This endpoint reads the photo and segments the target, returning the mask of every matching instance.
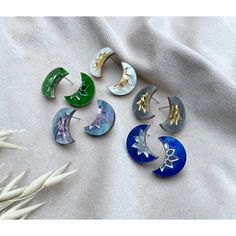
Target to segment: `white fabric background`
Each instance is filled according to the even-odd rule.
[[[86,219],[171,219],[236,218],[236,160],[235,156],[236,108],[236,18],[200,18],[196,17],[182,18],[163,17],[145,18],[74,18],[0,18],[0,46],[1,50],[0,65],[0,129],[27,129],[25,133],[13,135],[8,141],[29,147],[29,151],[0,150],[0,161],[4,166],[1,170],[1,175],[11,171],[13,177],[26,169],[28,174],[21,184],[28,183],[38,176],[67,162],[72,161],[70,169],[79,168],[77,174],[59,185],[43,191],[33,202],[45,201],[49,203],[30,215],[32,219],[67,219],[71,218]],[[188,155],[187,163],[183,171],[176,177],[165,179],[156,178],[151,172],[158,166],[157,162],[143,167],[132,162],[126,151],[125,143],[128,132],[140,122],[134,118],[131,109],[132,99],[141,87],[149,83],[155,84],[160,90],[155,96],[163,105],[167,104],[166,96],[173,95],[181,97],[185,104],[187,112],[187,119],[184,129],[175,136],[184,144]],[[90,60],[97,51],[104,46],[110,46],[126,61],[135,67],[140,77],[138,85],[132,93],[123,97],[115,97],[107,92],[106,86],[113,84],[118,80],[121,72],[119,68],[111,62],[106,65],[101,79],[95,79],[96,87],[96,97],[108,101],[115,109],[117,118],[115,125],[110,133],[100,138],[92,138],[84,133],[83,127],[93,121],[96,116],[96,99],[88,106],[79,110],[78,115],[84,121],[72,120],[71,131],[76,143],[67,147],[58,146],[51,137],[51,121],[56,111],[67,105],[63,97],[75,91],[80,83],[79,71],[87,73]],[[78,85],[72,86],[63,79],[56,91],[57,99],[50,102],[41,95],[41,84],[48,72],[59,65],[71,72],[68,77]],[[162,147],[156,137],[166,133],[157,126],[167,118],[168,111],[157,111],[158,104],[152,103],[152,110],[157,116],[148,122],[153,125],[150,130],[152,137],[150,146],[157,154],[162,153]]]

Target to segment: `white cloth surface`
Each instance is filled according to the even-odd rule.
[[[33,202],[47,202],[47,204],[29,216],[34,219],[187,219],[236,218],[236,160],[235,156],[236,132],[236,18],[230,17],[150,17],[82,18],[78,17],[58,18],[0,18],[0,45],[1,49],[0,68],[0,129],[27,129],[24,133],[12,135],[9,142],[29,147],[29,151],[0,149],[0,161],[3,165],[0,176],[11,171],[13,177],[25,170],[29,172],[21,182],[22,186],[44,173],[62,165],[68,161],[72,162],[70,169],[78,168],[78,172],[58,185],[42,191]],[[183,100],[188,114],[184,129],[179,133],[172,135],[183,143],[187,152],[187,163],[182,172],[174,178],[162,179],[153,175],[151,171],[158,167],[158,163],[142,166],[138,165],[131,160],[127,153],[125,144],[127,135],[132,128],[140,123],[152,123],[150,132],[152,139],[149,147],[157,154],[163,154],[162,146],[156,137],[166,134],[158,125],[167,118],[168,110],[157,111],[159,106],[168,104],[167,95],[177,95]],[[76,142],[66,147],[58,146],[51,136],[51,122],[54,115],[62,106],[68,106],[63,97],[76,91],[80,83],[80,71],[90,74],[88,68],[91,58],[104,46],[109,46],[115,50],[123,60],[134,66],[139,76],[138,84],[132,93],[123,97],[112,96],[105,87],[114,84],[120,78],[121,69],[111,61],[106,64],[103,71],[103,78],[95,79],[96,89],[95,98],[89,106],[79,109],[76,115],[84,119],[80,122],[75,119],[71,121],[71,133]],[[97,113],[96,98],[104,99],[112,105],[116,113],[116,123],[112,130],[105,137],[94,138],[85,134],[82,127],[94,121]],[[154,96],[163,104],[151,103],[152,111],[156,114],[155,118],[144,122],[136,119],[132,113],[131,107],[133,98],[140,88],[151,83],[160,89]],[[76,84],[72,86],[64,80],[57,87],[55,100],[49,102],[41,93],[41,85],[48,72],[59,65],[71,73],[68,77]]]

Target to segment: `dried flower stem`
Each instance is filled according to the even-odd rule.
[[[24,176],[26,172],[25,171],[20,174],[12,180],[4,187],[2,189],[0,193],[0,219],[24,219],[33,211],[40,207],[45,203],[42,203],[28,207],[22,208],[25,205],[32,200],[35,195],[43,189],[54,185],[61,182],[66,178],[76,172],[77,170],[72,171],[68,172],[64,172],[67,167],[71,164],[69,162],[64,165],[39,177],[28,185],[27,187],[16,188],[18,183]]]

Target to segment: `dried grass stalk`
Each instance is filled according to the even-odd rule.
[[[34,205],[27,207],[23,207],[27,204],[35,197],[37,193],[38,193],[45,188],[50,187],[56,184],[61,182],[70,175],[74,174],[77,170],[72,171],[68,172],[64,172],[67,167],[71,164],[69,162],[64,165],[52,171],[46,173],[36,179],[27,186],[18,188],[17,185],[24,176],[26,172],[25,171],[18,175],[5,186],[0,192],[0,219],[24,219],[33,211],[41,207],[44,203]]]

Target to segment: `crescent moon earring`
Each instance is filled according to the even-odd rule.
[[[44,80],[42,86],[42,92],[44,96],[50,99],[55,99],[55,91],[57,86],[62,79],[65,78],[71,83],[73,84],[73,83],[65,77],[70,73],[65,70],[65,69],[61,67],[57,67],[50,72],[49,73]]]
[[[81,85],[79,89],[73,94],[69,96],[65,96],[66,101],[71,105],[75,107],[80,107],[88,105],[93,99],[95,94],[95,86],[93,81],[88,75],[84,73],[80,73],[81,77]]]
[[[107,47],[103,48],[102,48],[95,56],[92,60],[89,67],[90,73],[95,77],[100,78],[102,75],[102,67],[103,67],[105,63],[108,59],[110,57],[115,53],[111,48]]]
[[[137,82],[137,77],[135,69],[129,64],[126,62],[122,62],[118,57],[114,58],[114,56],[115,52],[110,48],[106,47],[106,48],[101,49],[92,60],[89,67],[90,72],[93,76],[98,78],[102,76],[102,68],[107,60],[110,58],[121,66],[122,69],[122,73],[121,78],[114,86],[107,86],[107,89],[113,94],[118,96],[122,96],[127,94],[131,92],[135,87]]]
[[[150,85],[143,88],[138,92],[134,98],[132,106],[132,109],[135,116],[139,119],[144,119],[144,120],[152,118],[155,116],[151,111],[150,108],[150,100],[153,99],[152,97],[155,92],[157,91],[157,87],[153,85]],[[159,103],[159,102],[154,99],[155,101]]]
[[[160,124],[160,127],[164,130],[171,133],[175,133],[179,131],[183,128],[186,117],[186,113],[184,105],[180,98],[176,96],[170,96],[169,98],[168,96],[169,106],[167,106],[159,108],[159,110],[167,108],[170,108],[168,117],[166,121]]]
[[[133,128],[130,132],[127,137],[126,144],[127,150],[131,158],[135,161],[139,163],[146,163],[154,161],[154,160],[158,159],[158,156],[154,155],[147,146],[146,142],[146,138],[147,130],[149,129],[150,125],[145,124],[141,124]]]
[[[75,107],[80,107],[88,105],[92,100],[94,96],[95,92],[95,86],[93,81],[88,75],[84,73],[80,73],[81,77],[81,85],[79,89],[73,94],[69,96],[65,96],[65,100],[71,105]],[[42,92],[44,96],[50,99],[55,99],[55,92],[56,88],[60,81],[64,78],[68,81],[73,85],[73,83],[65,76],[69,74],[64,68],[60,67],[54,69],[48,74],[43,82],[42,87]]]
[[[187,157],[185,148],[184,147],[181,143],[181,142],[174,138],[169,136],[163,136],[159,137],[159,139],[164,147],[165,153],[165,157],[164,161],[161,166],[157,169],[153,171],[154,174],[160,177],[169,177],[173,176],[177,174],[184,168],[186,161],[186,157]]]
[[[70,133],[70,131],[69,127],[71,119],[76,111],[75,109],[65,107],[61,109],[55,114],[55,115],[52,122],[52,130],[53,136],[56,142],[63,145],[68,144],[75,142]]]
[[[125,62],[121,62],[122,70],[122,75],[120,80],[113,86],[107,86],[107,89],[113,94],[118,96],[122,96],[127,94],[131,92],[135,87],[137,82],[137,76],[134,68],[129,64]]]
[[[103,100],[97,100],[98,110],[98,114],[95,120],[88,126],[84,127],[84,132],[92,136],[100,136],[104,135],[110,131],[113,127],[115,122],[115,114],[114,110],[110,104]],[[73,116],[76,111],[76,109],[71,108],[67,107],[63,107],[65,108],[60,109],[55,115],[52,122],[52,130],[53,136],[56,142],[60,144],[70,144],[76,141],[71,137],[71,135],[69,127],[71,119],[74,118],[81,120],[80,118]]]
[[[160,177],[168,177],[173,176],[177,174],[182,170],[185,165],[186,161],[186,152],[184,146],[176,139],[172,137],[168,136],[160,136],[159,139],[163,145],[165,153],[165,157],[164,160],[158,169],[154,170],[152,173]],[[154,155],[147,146],[146,141],[146,135],[148,128],[151,126],[146,124],[142,124],[133,128],[128,135],[126,143],[127,150],[131,158],[135,161],[139,163],[147,163],[152,162],[158,159],[159,157]]]
[[[84,128],[85,132],[90,135],[93,136],[100,136],[104,135],[110,131],[113,127],[115,122],[115,113],[113,107],[107,102],[103,100],[99,100],[98,98],[97,102],[98,108],[98,114],[95,120],[88,126]]]

